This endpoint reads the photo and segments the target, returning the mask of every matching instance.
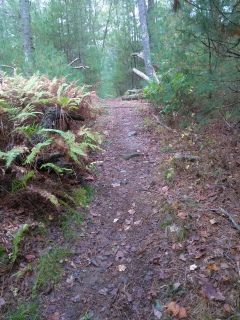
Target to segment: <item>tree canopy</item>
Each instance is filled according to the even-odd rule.
[[[42,74],[48,74],[49,78],[67,76],[69,80],[77,80],[85,84],[98,87],[98,93],[105,97],[123,95],[128,88],[140,88],[146,86],[143,79],[132,72],[133,67],[152,76],[153,65],[160,83],[153,82],[146,91],[146,95],[157,105],[161,105],[163,113],[192,108],[207,114],[211,110],[224,110],[224,116],[238,116],[239,72],[240,45],[239,0],[230,0],[159,1],[155,0],[142,1],[126,0],[117,1],[111,0],[33,0],[6,0],[1,3],[0,9],[2,18],[0,24],[1,36],[0,62],[2,71],[10,73],[14,67],[18,72],[27,74],[39,71]],[[132,54],[144,52],[144,60]],[[146,45],[149,45],[148,56],[146,61]],[[144,12],[145,22],[143,22],[141,12]]]

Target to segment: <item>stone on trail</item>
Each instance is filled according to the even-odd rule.
[[[138,135],[137,134],[137,132],[136,131],[132,131],[128,133],[128,135],[129,137],[134,136]]]
[[[137,157],[141,155],[140,153],[134,153],[130,154],[124,154],[120,156],[125,160],[128,160],[134,157]]]

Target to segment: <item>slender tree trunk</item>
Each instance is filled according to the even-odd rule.
[[[150,51],[149,36],[147,24],[147,19],[146,14],[147,16],[146,4],[145,0],[138,0],[139,17],[140,21],[141,30],[142,34],[143,50],[145,66],[147,76],[151,79],[154,79],[154,70],[152,65]]]
[[[20,15],[21,23],[21,29],[23,41],[23,48],[25,67],[25,72],[30,75],[33,71],[34,67],[34,50],[32,34],[31,26],[30,5],[30,1],[28,0],[19,0]]]

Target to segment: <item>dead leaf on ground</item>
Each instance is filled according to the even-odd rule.
[[[207,266],[207,268],[214,271],[218,271],[220,269],[213,263],[209,263]]]
[[[116,187],[120,187],[120,183],[112,183],[112,187],[115,188]]]
[[[177,316],[180,310],[180,306],[176,303],[178,302],[173,301],[165,305],[166,309],[167,307],[167,314],[174,314],[172,315]]]
[[[88,175],[88,176],[84,178],[84,180],[89,181],[94,181],[95,180],[93,176],[92,175]]]
[[[126,270],[126,266],[124,265],[120,265],[119,264],[118,269],[120,272],[124,272]]]
[[[36,257],[34,254],[29,254],[25,256],[26,259],[28,263],[32,262]]]
[[[132,215],[136,212],[134,209],[130,209],[129,211],[128,209],[128,213]]]
[[[231,313],[232,312],[232,308],[229,304],[225,304],[223,310],[223,311],[227,313]]]
[[[183,319],[188,317],[188,315],[186,309],[187,308],[181,307],[180,308],[179,313],[177,315],[179,319]]]
[[[225,301],[225,297],[223,296],[221,292],[217,291],[215,287],[210,282],[207,282],[203,283],[201,291],[200,291],[202,295],[206,298],[211,301],[212,300],[221,301]]]
[[[179,211],[177,215],[178,217],[184,220],[185,220],[188,215],[187,213],[183,211]]]

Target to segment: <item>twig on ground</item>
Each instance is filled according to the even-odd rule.
[[[158,124],[159,124],[166,129],[170,131],[174,131],[172,132],[176,131],[174,130],[161,122],[157,117],[158,116],[153,115],[153,116],[156,120]]]
[[[240,233],[240,226],[227,211],[220,207],[218,210],[217,208],[209,209],[214,212],[220,211],[218,212],[220,212],[228,218],[232,223],[235,229],[237,229]]]

